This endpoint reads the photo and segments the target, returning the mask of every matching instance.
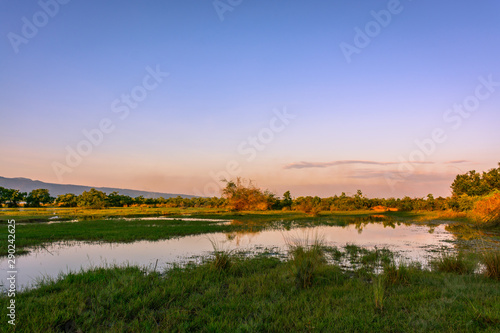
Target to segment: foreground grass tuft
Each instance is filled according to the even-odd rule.
[[[496,251],[492,252],[486,252],[481,255],[481,257],[482,261],[485,266],[485,275],[490,278],[497,279],[495,280],[500,280],[500,251]]]
[[[393,285],[399,285],[397,284],[409,285],[412,277],[422,270],[421,265],[417,263],[412,263],[408,264],[401,262],[397,264],[393,262],[384,266],[384,277],[387,285]]]
[[[211,261],[212,267],[218,271],[225,271],[229,269],[231,265],[231,252],[227,250],[223,249],[222,244],[217,243],[216,241],[209,238],[209,240],[211,243],[214,250],[213,253],[214,259]]]
[[[463,274],[470,274],[474,272],[477,266],[477,262],[474,257],[466,256],[462,253],[455,254],[451,253],[443,253],[440,257],[434,260],[430,263],[433,268],[438,271],[443,272]]]
[[[384,277],[383,275],[379,275],[373,280],[374,300],[375,304],[375,308],[380,311],[383,310],[384,295],[385,291],[385,284]]]
[[[288,244],[291,261],[292,270],[297,288],[308,288],[312,286],[315,277],[317,273],[318,268],[326,263],[325,254],[323,250],[324,246],[322,241],[317,236],[312,244],[309,244],[309,240],[307,236],[306,239],[302,241],[297,240],[287,241]]]

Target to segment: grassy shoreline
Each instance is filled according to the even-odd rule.
[[[329,216],[333,217],[338,216],[357,216],[382,215],[405,218],[438,219],[442,218],[472,222],[462,213],[447,211],[388,211],[366,210],[338,211],[321,211],[316,214],[310,214],[297,211],[283,211],[277,210],[255,211],[243,211],[237,212],[222,208],[175,208],[153,207],[131,207],[98,209],[78,208],[45,207],[43,208],[0,208],[0,224],[6,223],[7,219],[14,219],[18,222],[33,223],[40,222],[44,222],[51,218],[58,217],[58,219],[72,219],[76,218],[87,219],[101,219],[113,217],[168,216],[166,217],[187,216],[205,217],[216,216],[221,216],[229,218],[248,217],[308,217]]]
[[[374,262],[379,259],[372,251],[345,248],[347,254],[357,257],[361,266],[348,272],[336,264],[317,262],[309,286],[297,284],[297,276],[305,266],[308,256],[296,256],[285,262],[265,255],[249,258],[230,256],[222,266],[216,257],[201,264],[174,268],[162,273],[158,272],[147,273],[139,267],[119,267],[97,268],[84,272],[69,274],[57,281],[47,281],[36,289],[17,294],[16,302],[18,322],[16,332],[94,331],[125,332],[195,331],[212,332],[296,331],[425,332],[481,331],[494,332],[500,330],[500,282],[469,271],[463,274],[427,270],[415,265],[396,266],[386,263],[382,275],[374,274]],[[322,249],[334,256],[338,254],[337,249]],[[8,298],[1,297],[0,306],[5,308]]]

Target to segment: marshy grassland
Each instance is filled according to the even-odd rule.
[[[128,207],[124,208],[89,209],[79,208],[8,208],[0,209],[0,238],[7,239],[7,221],[13,218],[16,222],[16,248],[18,254],[26,253],[28,247],[45,245],[59,241],[129,242],[140,240],[148,240],[152,241],[205,233],[242,231],[243,230],[258,231],[271,227],[288,228],[298,226],[341,225],[356,223],[361,229],[364,223],[381,222],[389,224],[410,223],[439,223],[443,217],[434,212],[375,212],[370,210],[338,212],[318,212],[313,215],[294,211],[255,211],[235,212],[225,209],[203,208],[173,208]],[[7,255],[7,242],[0,242],[0,256]],[[454,220],[466,223],[463,216],[446,216],[447,221]],[[158,217],[154,220],[127,220],[127,218]],[[212,220],[228,220],[227,224]]]
[[[188,331],[215,332],[271,332],[294,331],[405,332],[500,331],[500,251],[494,250],[443,253],[427,265],[397,260],[397,255],[386,249],[368,249],[349,244],[342,248],[329,247],[318,239],[301,243],[289,242],[287,259],[268,252],[256,254],[229,252],[214,244],[214,252],[200,263],[154,269],[134,266],[107,266],[67,273],[54,280],[48,278],[39,282],[36,288],[16,293],[16,332],[139,332]],[[287,229],[302,227],[354,225],[360,231],[369,223],[381,223],[393,229],[402,224],[425,224],[431,227],[446,223],[448,229],[466,240],[482,236],[485,231],[461,215],[441,215],[435,212],[385,212],[363,211],[306,213],[293,211],[251,211],[235,212],[222,209],[129,207],[100,209],[55,208],[1,209],[0,213],[1,237],[7,238],[7,220],[16,219],[16,247],[18,256],[34,247],[59,241],[130,242],[141,240],[158,240],[197,234],[208,234],[217,232],[260,231],[270,228]],[[1,295],[0,306],[6,308],[10,298]],[[1,242],[0,255],[7,254],[6,242]],[[2,324],[2,331],[15,330]],[[134,219],[142,217],[154,217],[146,220]]]
[[[330,248],[317,243],[309,246],[292,245],[288,260],[281,260],[264,253],[251,258],[218,250],[201,264],[193,264],[164,271],[149,271],[136,267],[118,267],[96,268],[83,272],[69,274],[56,281],[43,281],[38,288],[21,293],[17,298],[18,320],[16,332],[153,332],[176,331],[226,332],[340,331],[359,332],[437,332],[470,331],[498,332],[500,328],[500,293],[498,272],[493,276],[469,270],[457,269],[438,260],[433,271],[416,263],[396,263],[391,252],[385,249],[369,250],[351,245],[341,248]],[[481,258],[465,258],[456,256],[457,261],[476,260],[465,265],[478,264]],[[0,304],[3,309],[9,300],[1,297]]]

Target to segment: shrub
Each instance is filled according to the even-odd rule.
[[[477,197],[473,197],[466,195],[468,194],[464,194],[460,196],[459,196],[457,200],[458,202],[458,207],[459,211],[468,211],[473,209],[475,201],[477,200]]]
[[[475,204],[471,214],[477,223],[479,224],[500,225],[500,192],[496,192],[490,195],[478,200]]]
[[[234,181],[226,181],[227,183],[222,192],[223,197],[227,199],[229,209],[238,210],[236,211],[247,210],[267,210],[272,206],[275,200],[274,195],[268,191],[263,191],[253,185],[252,181],[248,181],[247,185],[244,180],[239,177]]]

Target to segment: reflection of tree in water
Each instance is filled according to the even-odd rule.
[[[360,235],[365,227],[370,224],[383,224],[384,228],[389,227],[394,229],[398,225],[404,224],[405,225],[409,225],[412,223],[404,223],[400,221],[396,221],[393,217],[382,215],[372,215],[368,216],[358,217],[347,218],[346,221],[349,225],[354,224]]]
[[[455,224],[449,224],[445,226],[445,230],[451,233],[459,243],[458,242],[459,246],[468,247],[473,248],[477,250],[498,249],[500,248],[500,234],[498,229],[496,230],[479,229],[473,226],[468,225],[460,223]]]
[[[236,245],[240,246],[241,239],[246,236],[251,240],[252,238],[263,230],[262,224],[259,224],[251,222],[245,222],[236,220],[233,220],[230,224],[244,227],[240,230],[226,233],[227,240],[231,241],[235,241]]]
[[[296,227],[302,227],[306,226],[314,228],[316,226],[327,225],[331,225],[330,223],[324,224],[320,222],[302,221],[273,221],[277,223],[267,223],[233,220],[230,225],[242,227],[239,230],[225,233],[227,240],[234,241],[238,247],[245,236],[251,239],[268,227],[290,230]],[[500,234],[498,230],[492,230],[490,231],[478,229],[465,224],[460,224],[449,224],[445,226],[445,230],[451,233],[457,241],[467,243],[461,245],[472,246],[479,246],[483,248],[488,247],[500,248]],[[416,225],[411,222],[404,222],[396,219],[390,216],[380,215],[372,215],[368,216],[344,217],[336,221],[334,225],[345,227],[353,224],[359,235],[368,224],[382,224],[385,228],[389,227],[393,229],[400,225],[409,226]],[[429,234],[433,234],[436,228],[440,224],[432,223],[427,223],[428,230]]]
[[[449,224],[444,229],[453,234],[456,238],[460,240],[464,240],[469,241],[467,240],[482,239],[488,237],[488,234],[481,230],[470,226],[465,224]]]

